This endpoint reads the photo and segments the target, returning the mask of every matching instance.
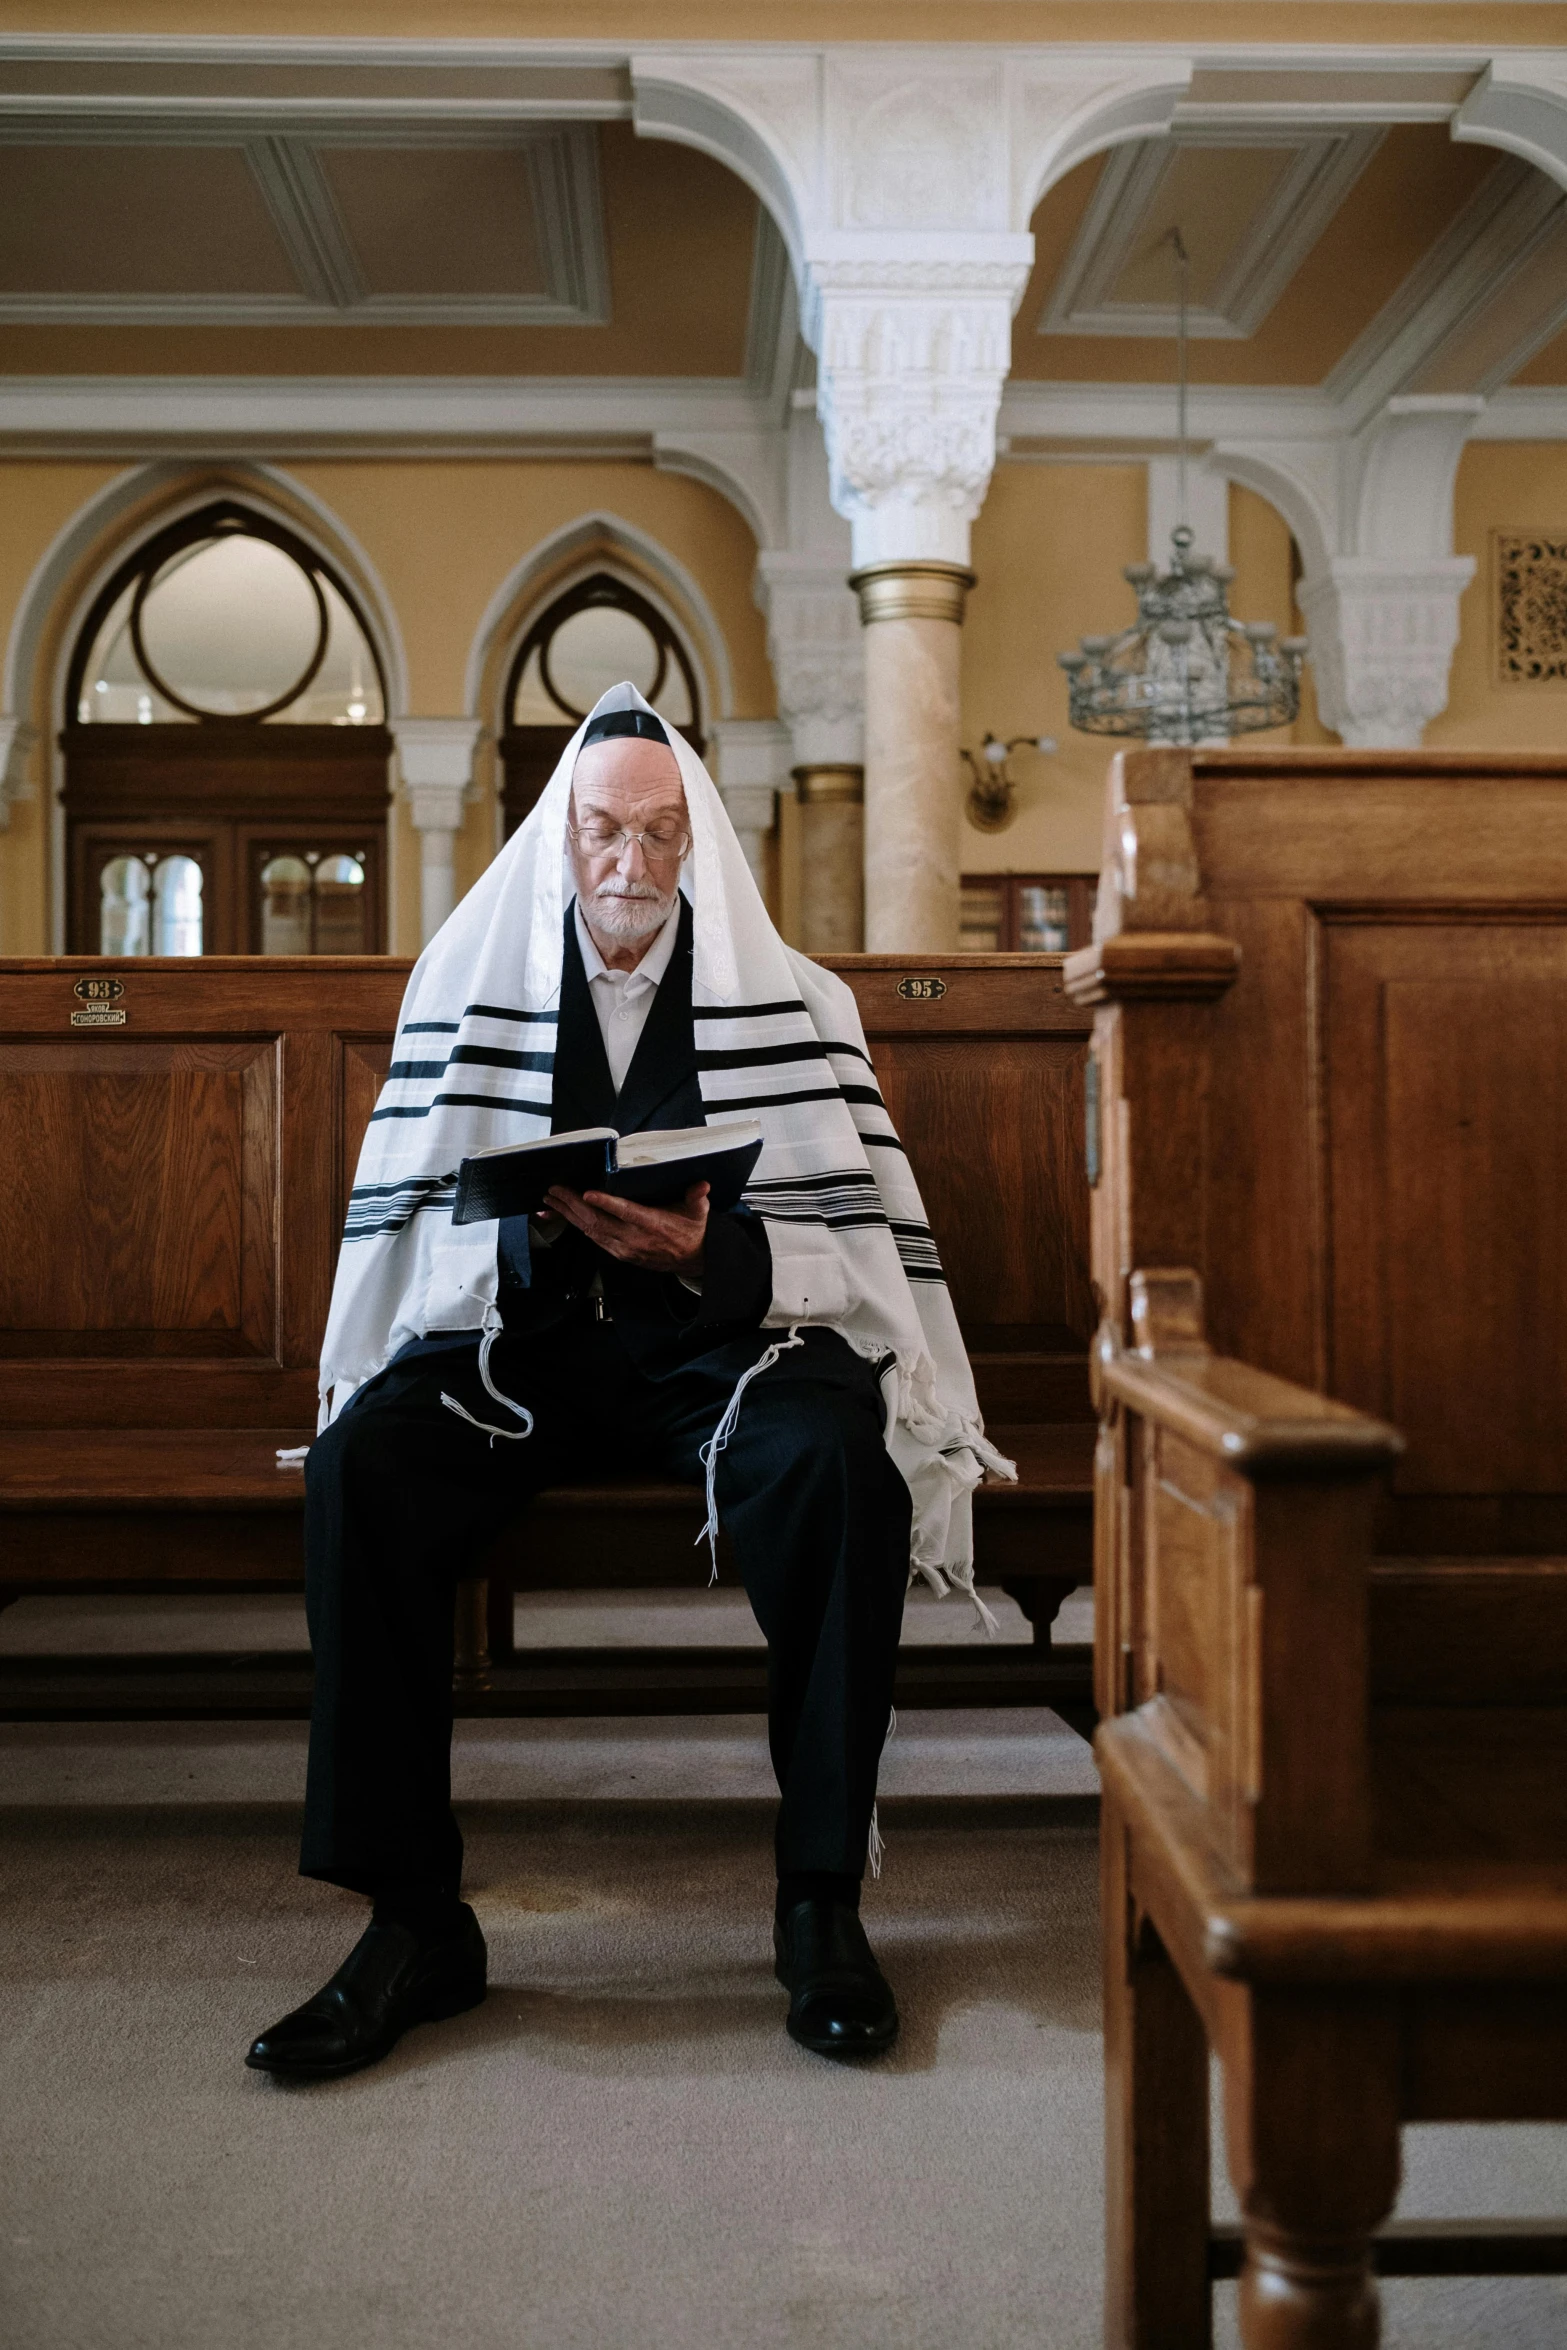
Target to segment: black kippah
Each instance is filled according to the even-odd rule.
[[[640,737],[668,745],[669,737],[663,724],[657,716],[648,711],[629,709],[602,713],[589,721],[580,747],[584,749],[599,740],[621,737]]]

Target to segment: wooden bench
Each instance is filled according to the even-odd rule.
[[[1089,1086],[1094,1271],[1106,1311],[1093,1356],[1101,1425],[1095,1486],[1107,2057],[1108,2341],[1119,2350],[1192,2350],[1211,2341],[1211,2280],[1239,2274],[1242,2337],[1252,2350],[1326,2350],[1375,2340],[1375,2277],[1567,2267],[1567,2219],[1544,2226],[1390,2228],[1404,2122],[1567,2118],[1567,760],[1508,756],[1147,751],[1114,761],[1099,944],[1067,959],[1067,989],[1096,1016]],[[1208,2050],[1222,2059],[1229,2170],[1245,2217],[1239,2233],[1209,2224]]]
[[[0,961],[0,1178],[10,1213],[0,1277],[0,1594],[298,1590],[302,1484],[273,1458],[314,1431],[316,1358],[355,1154],[385,1068],[408,964],[388,958]],[[1087,1391],[1087,1191],[1082,1168],[1082,1074],[1089,1021],[1063,994],[1058,957],[837,958],[858,995],[880,1077],[924,1188],[994,1435],[1021,1462],[1021,1485],[986,1487],[976,1499],[981,1578],[1014,1592],[1036,1628],[1033,1649],[986,1644],[905,1653],[901,1702],[1053,1702],[1087,1726],[1089,1656],[1053,1648],[1050,1627],[1064,1595],[1091,1572],[1092,1410]],[[501,1540],[460,1602],[460,1703],[475,1711],[722,1710],[765,1703],[761,1658],[754,1651],[514,1652],[512,1590],[701,1585],[696,1488],[624,1483],[544,1494]],[[298,1713],[308,1705],[308,1659],[285,1655],[240,1660],[11,1658],[0,1665],[0,1714]],[[71,1025],[110,1011],[123,1026]]]

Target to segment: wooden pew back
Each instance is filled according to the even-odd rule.
[[[316,1367],[338,1241],[359,1142],[385,1070],[409,963],[391,958],[127,960],[0,960],[0,1194],[8,1201],[8,1243],[0,1255],[0,1419],[13,1428],[309,1430],[314,1425]],[[1088,1017],[1064,998],[1058,957],[835,958],[861,1001],[874,1057],[905,1136],[994,1414],[1021,1422],[1086,1416],[1087,1198],[1078,1158]]]
[[[1190,1267],[1202,1276],[1213,1348],[1397,1425],[1407,1442],[1378,1521],[1378,1548],[1397,1554],[1567,1553],[1567,879],[1567,761],[1532,755],[1164,750],[1129,753],[1115,763],[1098,946],[1068,960],[1078,999],[1101,1005],[1095,1067],[1102,1171],[1095,1193],[1095,1266],[1112,1329],[1131,1343],[1127,1282],[1134,1267]]]

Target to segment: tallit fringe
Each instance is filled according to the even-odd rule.
[[[717,1582],[718,1567],[716,1545],[719,1529],[716,1502],[717,1455],[726,1447],[736,1425],[743,1393],[752,1380],[776,1362],[783,1352],[804,1344],[798,1325],[792,1325],[786,1339],[769,1344],[758,1361],[742,1374],[712,1436],[698,1451],[706,1473],[707,1521],[692,1547],[699,1547],[705,1539],[709,1544],[711,1559],[710,1587]]]
[[[443,1406],[465,1421],[489,1435],[491,1450],[495,1440],[520,1441],[531,1436],[534,1426],[533,1414],[498,1389],[490,1373],[489,1358],[496,1340],[503,1332],[498,1315],[493,1321],[487,1320],[479,1349],[478,1368],[483,1388],[493,1399],[525,1423],[517,1430],[504,1429],[479,1420],[467,1410],[459,1400],[444,1391],[440,1399]]]

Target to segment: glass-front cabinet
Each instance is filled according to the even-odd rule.
[[[1053,873],[966,874],[961,881],[961,943],[964,951],[1065,953],[1090,943],[1098,877],[1092,872]]]
[[[158,533],[121,566],[96,599],[72,656],[64,731],[68,952],[111,955],[322,954],[382,952],[389,757],[382,678],[368,630],[349,593],[308,545],[273,520],[221,500]]]

